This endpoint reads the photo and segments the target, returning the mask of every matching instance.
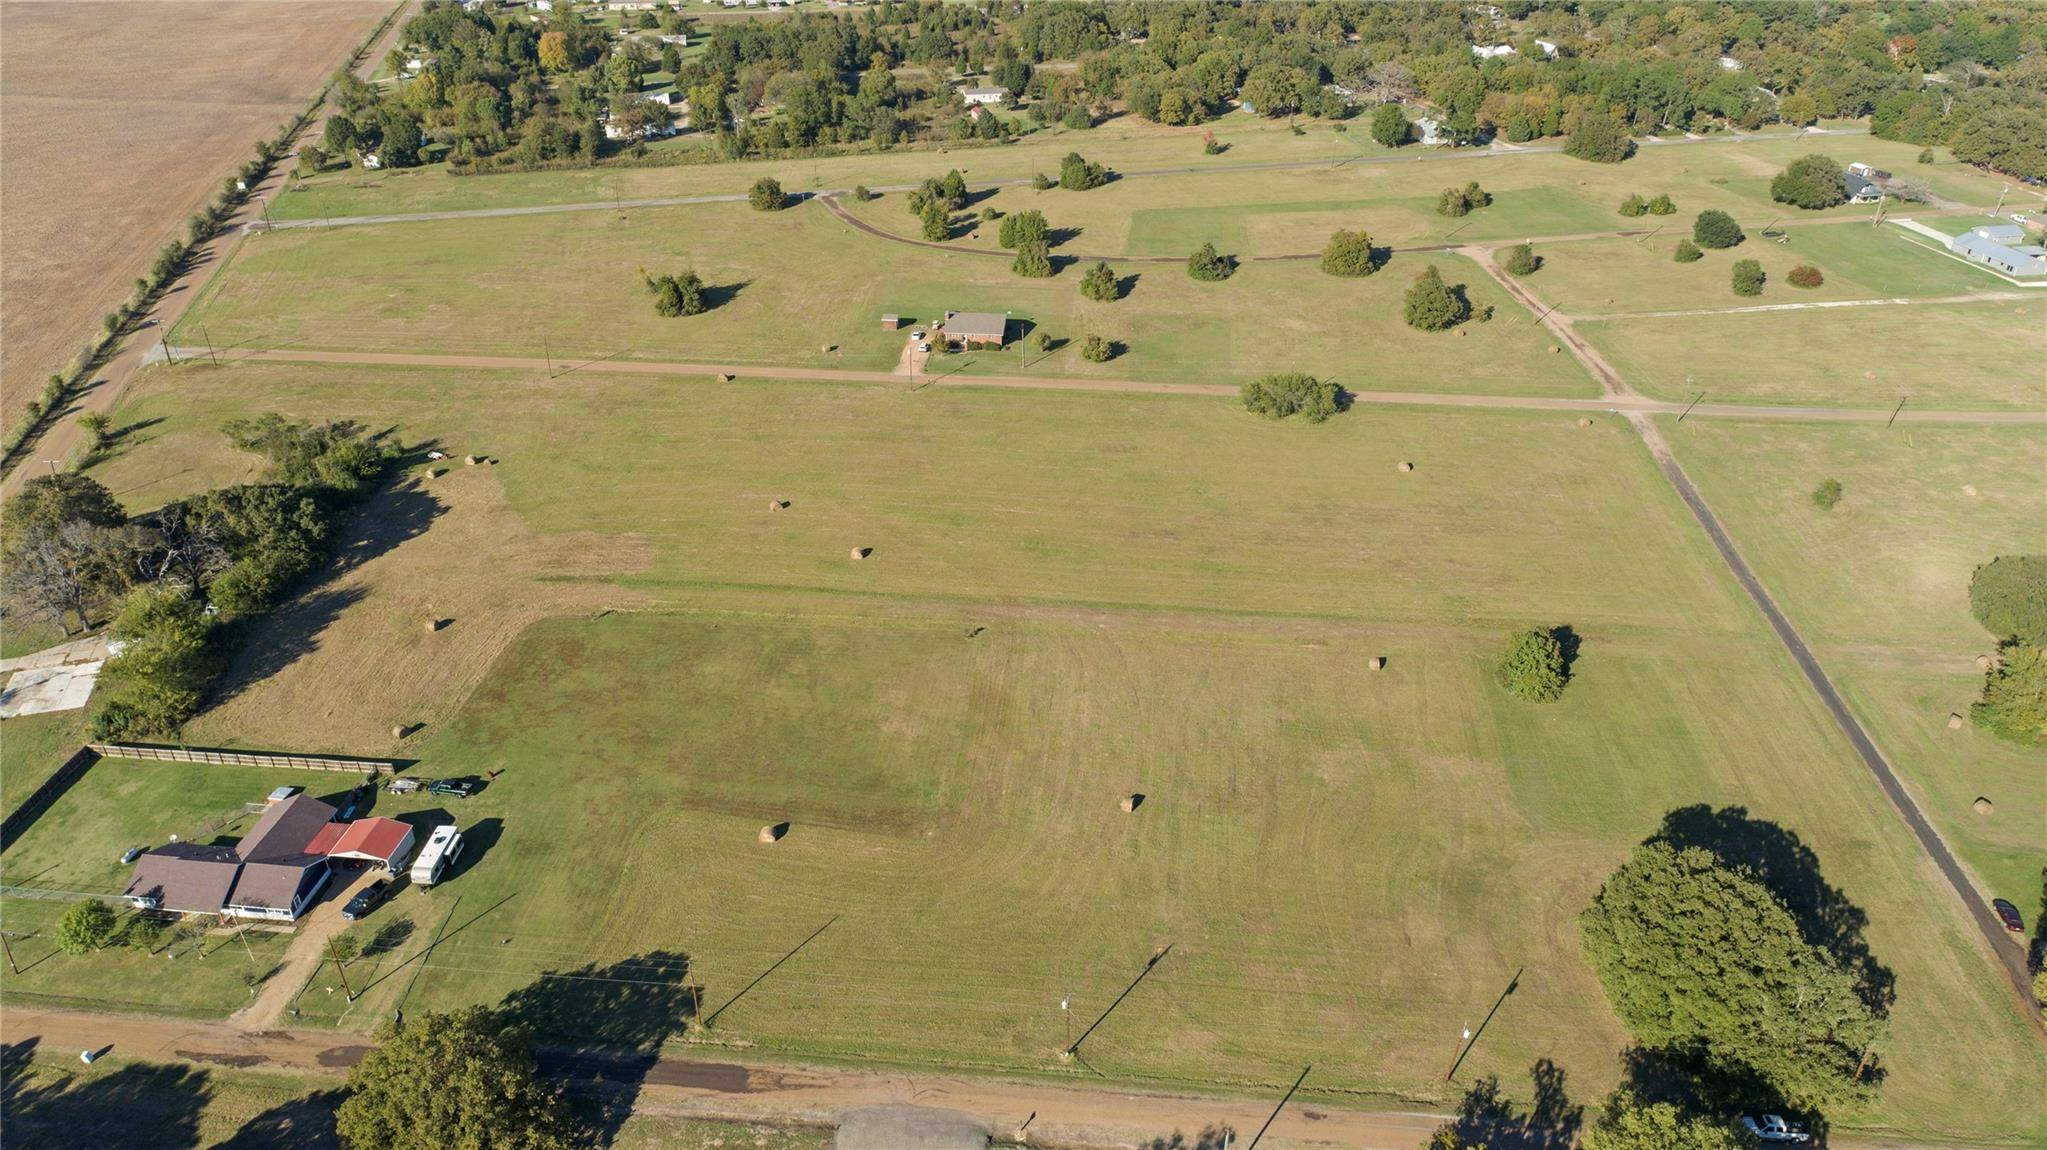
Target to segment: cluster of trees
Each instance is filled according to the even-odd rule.
[[[1237,268],[1235,258],[1218,252],[1212,243],[1204,242],[1190,257],[1188,263],[1188,274],[1197,281],[1216,282],[1229,278]]]
[[[679,274],[649,275],[642,273],[647,288],[654,298],[656,314],[666,317],[694,316],[706,310],[705,285],[694,269],[688,269]]]
[[[1675,214],[1677,210],[1673,200],[1667,193],[1658,195],[1651,199],[1646,199],[1640,195],[1631,193],[1620,204],[1618,210],[1622,216],[1630,218],[1640,217],[1646,214],[1663,216]]]
[[[1342,394],[1336,383],[1301,373],[1274,373],[1260,377],[1244,384],[1241,393],[1245,408],[1252,413],[1280,419],[1299,414],[1312,423],[1324,422],[1341,410]]]
[[[1792,162],[1771,181],[1772,200],[1810,210],[1817,210],[1836,206],[1846,201],[1845,172],[1838,162],[1823,154],[1809,154]]]
[[[1437,207],[1439,214],[1452,218],[1461,217],[1473,211],[1490,205],[1493,198],[1475,181],[1470,181],[1462,188],[1451,187],[1443,189],[1439,196]]]
[[[1971,609],[1980,623],[1998,639],[1999,655],[1988,668],[1981,698],[1970,709],[1974,724],[2004,739],[2026,746],[2047,746],[2047,555],[2009,555],[1998,557],[1977,569],[1970,584]]]
[[[112,617],[111,635],[123,644],[121,654],[107,661],[96,696],[95,732],[102,737],[173,733],[196,708],[219,667],[236,623],[267,611],[326,555],[326,542],[337,516],[366,492],[391,458],[390,450],[352,423],[300,424],[268,415],[229,422],[223,429],[235,446],[265,458],[270,468],[263,480],[202,492],[132,520],[107,488],[89,477],[69,472],[35,478],[23,486],[0,533],[0,604],[9,616],[54,622],[68,633]]]
[[[1061,161],[1058,186],[1067,190],[1086,190],[1101,186],[1109,181],[1109,172],[1104,166],[1087,160],[1078,153],[1069,153]]]
[[[1372,239],[1366,231],[1340,229],[1331,235],[1321,256],[1320,267],[1325,274],[1347,277],[1364,277],[1375,273],[1384,261],[1381,253],[1374,248]]]
[[[1428,265],[1417,277],[1404,295],[1404,318],[1409,326],[1425,331],[1444,331],[1467,319],[1472,312],[1462,285],[1451,286],[1445,283],[1437,266]]]

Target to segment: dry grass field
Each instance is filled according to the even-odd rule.
[[[0,201],[0,297],[0,427],[8,426],[50,373],[61,370],[97,329],[100,318],[147,269],[154,251],[181,232],[185,221],[264,137],[303,106],[323,79],[389,9],[383,3],[352,0],[201,2],[165,5],[87,2],[11,2],[0,6],[0,168],[6,172],[6,194]]]

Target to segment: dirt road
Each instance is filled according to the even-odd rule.
[[[1077,1071],[1075,1084],[970,1077],[952,1074],[662,1057],[648,1066],[586,1054],[541,1051],[543,1071],[575,1081],[603,1080],[636,1085],[636,1111],[744,1120],[831,1122],[848,1109],[885,1104],[909,1104],[962,1111],[1009,1135],[1034,1114],[1028,1130],[1038,1143],[1126,1146],[1179,1129],[1191,1133],[1210,1123],[1227,1124],[1244,1135],[1260,1128],[1278,1097],[1226,1098],[1092,1084]],[[242,1028],[227,1022],[197,1022],[55,1010],[9,1010],[0,1022],[0,1037],[10,1043],[36,1038],[42,1050],[60,1052],[110,1046],[119,1058],[337,1077],[363,1057],[373,1040],[355,1033]],[[1442,1115],[1416,1111],[1351,1109],[1297,1101],[1283,1110],[1262,1145],[1270,1148],[1342,1145],[1357,1150],[1412,1150],[1444,1119]],[[1906,1150],[1908,1144],[1835,1137],[1829,1143],[1839,1150]]]
[[[561,378],[579,372],[713,378],[719,374],[766,379],[901,385],[1191,395],[1233,397],[1240,393],[1235,385],[1147,381],[927,374],[914,377],[897,372],[609,359],[566,367],[558,361],[526,357],[240,348],[220,354],[224,362],[248,361],[529,371]],[[1352,402],[1373,405],[1487,408],[1568,412],[1628,412],[1676,414],[1688,410],[1685,404],[1648,398],[1629,392],[1614,372],[1618,394],[1584,398],[1441,393],[1362,391],[1348,393]],[[1892,418],[1890,410],[1702,403],[1690,407],[1690,419],[1727,418],[1837,422],[1883,422]],[[1897,423],[2047,424],[2047,411],[1917,410],[1897,414]],[[172,348],[179,358],[204,356],[204,349]]]

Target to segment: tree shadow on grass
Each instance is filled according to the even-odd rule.
[[[702,298],[707,311],[715,310],[736,299],[754,281],[748,279],[725,284],[705,284],[702,290]]]
[[[0,1112],[9,1146],[125,1146],[182,1150],[199,1145],[199,1119],[212,1093],[208,1071],[181,1066],[132,1063],[110,1070],[78,1067],[74,1053],[69,1073],[52,1069],[30,1081],[27,1077],[39,1041],[33,1038],[0,1047]]]
[[[343,1146],[336,1127],[336,1110],[347,1094],[341,1089],[331,1089],[317,1092],[279,1104],[252,1117],[231,1138],[217,1144],[214,1150],[334,1150],[342,1150]]]
[[[1571,1150],[1582,1124],[1583,1108],[1570,1102],[1566,1088],[1566,1073],[1547,1058],[1537,1060],[1530,1069],[1532,1088],[1530,1107],[1522,1110],[1502,1094],[1498,1077],[1489,1075],[1472,1084],[1461,1101],[1452,1124],[1467,1146],[1485,1145],[1495,1150]]]
[[[686,953],[657,951],[612,963],[544,973],[537,981],[509,994],[497,1009],[506,1020],[530,1032],[541,1068],[590,1097],[586,1107],[600,1145],[610,1145],[632,1110],[646,1076],[657,1061],[662,1044],[685,1028],[698,1010],[697,995],[688,977],[692,964]]]

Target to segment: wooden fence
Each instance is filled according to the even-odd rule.
[[[314,756],[254,753],[214,749],[115,743],[93,743],[87,748],[101,757],[152,761],[336,771],[375,775],[396,772],[398,764],[392,761]]]

